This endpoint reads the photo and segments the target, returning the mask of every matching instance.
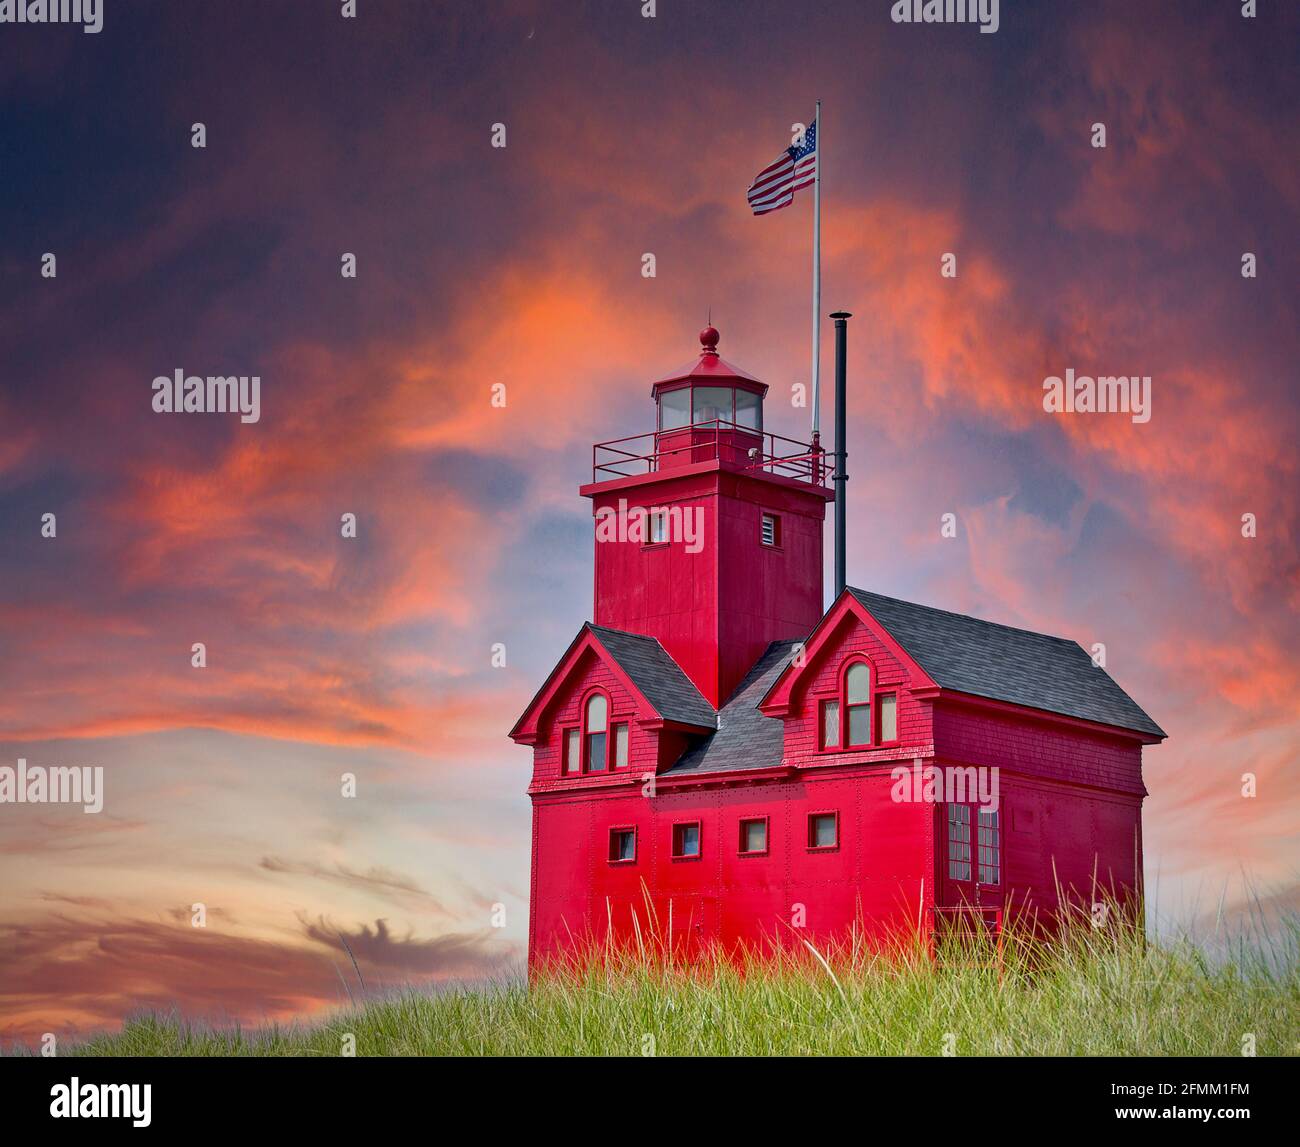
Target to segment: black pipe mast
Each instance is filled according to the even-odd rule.
[[[852,317],[849,312],[837,311],[830,315],[835,325],[835,423],[836,447],[833,480],[835,488],[835,599],[843,592],[847,583],[846,572],[846,496],[847,468],[846,363],[847,320]]]

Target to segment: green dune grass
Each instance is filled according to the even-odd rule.
[[[880,953],[852,939],[819,953],[805,944],[776,957],[706,955],[688,969],[654,952],[593,951],[583,965],[552,969],[532,982],[423,992],[413,990],[368,1002],[318,1024],[237,1031],[208,1029],[161,1017],[144,1017],[62,1053],[93,1056],[335,1056],[353,1051],[363,1056],[664,1056],[739,1055],[1184,1056],[1295,1055],[1300,1040],[1295,922],[1282,952],[1246,946],[1212,963],[1195,945],[1147,943],[1138,929],[1119,926],[1096,932],[1084,925],[1049,945],[1009,929],[999,954],[984,938],[951,941],[936,956],[917,943]]]

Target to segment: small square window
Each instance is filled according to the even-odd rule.
[[[700,834],[700,822],[689,822],[673,825],[672,834],[672,858],[697,858],[701,855]]]
[[[739,851],[741,855],[756,855],[768,853],[768,817],[757,818],[741,819],[739,827],[740,832]]]
[[[609,859],[611,863],[623,863],[634,862],[636,858],[636,828],[615,828],[610,830],[610,840]]]
[[[810,814],[808,820],[808,849],[833,849],[838,847],[838,813],[831,812]]]
[[[762,544],[771,547],[778,547],[781,543],[780,519],[776,514],[763,513],[761,521],[761,536]]]

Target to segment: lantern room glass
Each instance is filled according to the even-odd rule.
[[[724,387],[695,387],[693,391],[693,422],[697,424],[718,421],[729,422],[733,421],[733,389]]]
[[[668,430],[680,428],[689,424],[691,420],[691,391],[688,386],[678,389],[664,392],[658,397],[660,430]]]
[[[762,431],[762,400],[759,394],[736,387],[722,386],[688,386],[661,391],[657,398],[659,432],[663,432],[700,424],[725,427],[732,425],[758,432]]]
[[[762,409],[760,397],[756,393],[738,389],[735,392],[735,421],[737,425],[750,429],[761,430],[761,419]]]

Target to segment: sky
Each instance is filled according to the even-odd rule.
[[[0,804],[0,1041],[76,1038],[152,1008],[213,1022],[307,1019],[346,1002],[360,973],[368,989],[516,976],[527,938],[530,754],[505,734],[591,610],[590,444],[652,428],[648,383],[692,356],[707,315],[721,331],[721,354],[769,383],[767,428],[803,438],[808,414],[792,397],[809,378],[810,201],[755,219],[744,191],[823,99],[823,309],[850,309],[849,582],[879,592],[1106,646],[1108,670],[1170,735],[1145,753],[1145,872],[1158,928],[1297,907],[1299,561],[1296,88],[1296,7],[1267,3],[1250,19],[1233,3],[1002,3],[998,29],[892,23],[889,3],[660,0],[647,18],[640,0],[396,3],[253,4],[104,1],[103,29],[0,24],[0,668],[0,765],[103,767],[105,808]],[[175,372],[261,377],[261,418],[154,413],[152,379]],[[1150,376],[1152,418],[1044,412],[1043,379],[1066,372]]]

